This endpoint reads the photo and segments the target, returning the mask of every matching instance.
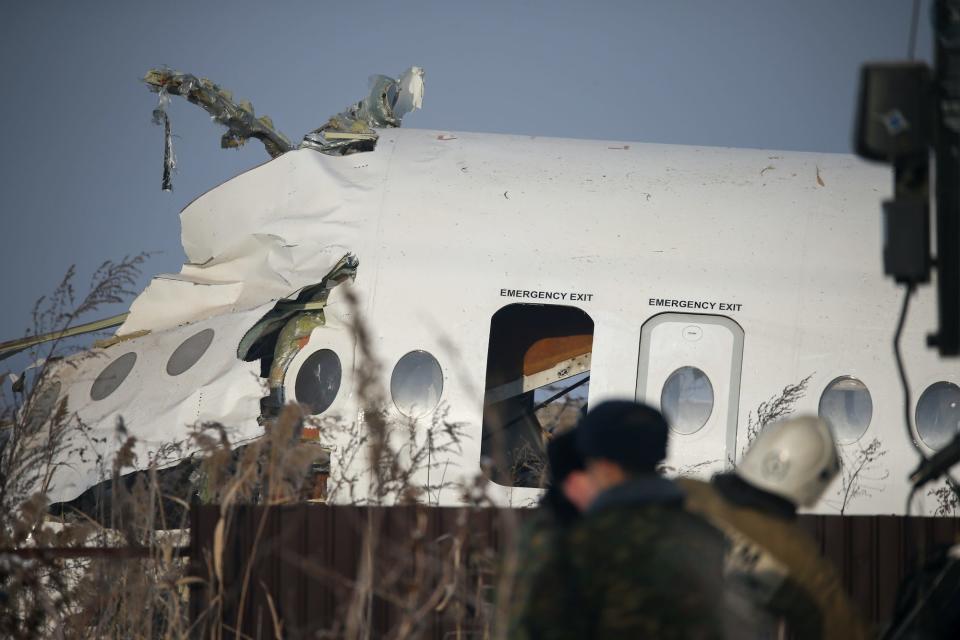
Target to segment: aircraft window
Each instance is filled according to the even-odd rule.
[[[187,371],[202,357],[211,344],[214,337],[214,332],[213,328],[207,328],[189,337],[180,344],[170,357],[166,366],[167,373],[171,376],[177,376]]]
[[[332,405],[340,388],[342,373],[342,367],[339,357],[330,349],[321,349],[308,357],[299,371],[295,383],[295,393],[298,401],[309,406],[312,414],[316,415],[324,412]]]
[[[830,425],[836,438],[840,441],[852,442],[858,440],[866,431],[872,419],[873,408],[871,395],[867,387],[858,379],[846,375],[832,381],[825,389],[820,397],[818,415]]]
[[[420,350],[407,353],[399,360],[392,373],[390,389],[394,403],[399,411],[406,416],[416,418],[427,414],[434,410],[439,403],[443,388],[443,375],[440,365],[430,353]]]
[[[700,369],[690,366],[684,366],[674,371],[666,380],[661,395],[661,407],[668,423],[675,432],[686,435],[696,433],[708,422],[714,406],[714,392],[709,377]]]
[[[954,436],[960,431],[960,387],[950,382],[941,381],[932,384],[924,391],[918,402],[916,410],[916,422],[918,434],[925,444],[934,449],[938,449],[949,443]]]
[[[39,428],[49,419],[55,408],[58,400],[61,389],[61,383],[58,379],[52,382],[44,385],[33,401],[25,421],[27,428],[27,433],[32,433]]]
[[[112,394],[121,385],[131,372],[137,360],[137,354],[134,352],[129,352],[119,357],[109,364],[98,376],[94,382],[91,389],[90,394],[91,399],[95,401],[103,400]]]
[[[586,313],[577,308],[557,305],[512,304],[498,310],[491,319],[486,376],[481,448],[481,465],[492,481],[506,486],[543,487],[546,467],[545,446],[552,434],[561,432],[573,425],[587,405],[594,323]]]

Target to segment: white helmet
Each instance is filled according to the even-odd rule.
[[[762,430],[735,470],[739,477],[753,486],[777,495],[799,506],[809,507],[816,503],[840,470],[838,453],[831,430],[823,420],[814,416],[801,416],[771,424]]]

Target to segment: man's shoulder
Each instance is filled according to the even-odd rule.
[[[716,637],[720,628],[722,597],[722,573],[725,539],[704,521],[686,512],[680,504],[616,505],[587,515],[575,531],[574,563],[580,583],[595,602],[603,603],[599,623],[605,637]]]
[[[780,567],[779,571],[790,575],[792,580],[815,595],[824,589],[838,584],[835,572],[829,562],[823,559],[812,538],[792,521],[754,508],[736,505],[730,502],[711,484],[684,478],[679,484],[687,494],[686,506],[692,513],[701,516],[721,530],[732,546],[736,557],[744,557],[754,559],[765,558]]]
[[[674,514],[682,511],[679,505],[643,504],[627,504],[611,506],[600,510],[589,512],[582,518],[578,529],[602,529],[611,527],[634,526],[661,526],[665,520]]]
[[[681,505],[650,504],[617,506],[586,515],[572,532],[572,538],[575,542],[602,539],[606,541],[615,542],[620,540],[632,544],[647,538],[651,539],[659,543],[671,536],[693,536],[698,538],[711,540],[721,545],[723,538],[718,531],[703,519],[686,511]]]

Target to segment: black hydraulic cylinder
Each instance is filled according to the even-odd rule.
[[[939,326],[938,333],[929,337],[930,345],[935,345],[942,355],[960,355],[960,183],[960,86],[960,0],[937,0],[934,5],[935,61],[934,72],[937,125],[935,141],[936,175],[936,256]]]

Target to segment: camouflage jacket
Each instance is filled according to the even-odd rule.
[[[716,484],[681,478],[678,483],[687,495],[686,508],[700,515],[724,532],[730,542],[726,568],[727,584],[735,599],[738,595],[748,606],[731,608],[740,610],[744,625],[736,634],[741,637],[770,637],[770,630],[763,631],[755,622],[764,618],[774,621],[784,619],[794,637],[808,639],[844,639],[857,640],[867,637],[866,629],[845,592],[835,571],[822,557],[811,539],[797,527],[789,516],[779,515],[773,510],[737,504],[725,497]],[[714,481],[723,480],[725,476],[717,476]]]
[[[674,483],[658,476],[637,478],[600,494],[583,519],[571,532],[568,545],[579,601],[580,637],[601,638],[711,639],[724,637],[723,586],[722,570],[726,541],[720,533],[701,519],[684,511],[682,505],[683,494]]]
[[[529,640],[575,638],[583,637],[576,632],[576,616],[573,608],[576,599],[575,586],[570,575],[571,566],[568,557],[567,548],[570,526],[560,521],[548,506],[541,506],[521,531],[516,551],[516,564],[509,601],[508,637],[512,640]]]

